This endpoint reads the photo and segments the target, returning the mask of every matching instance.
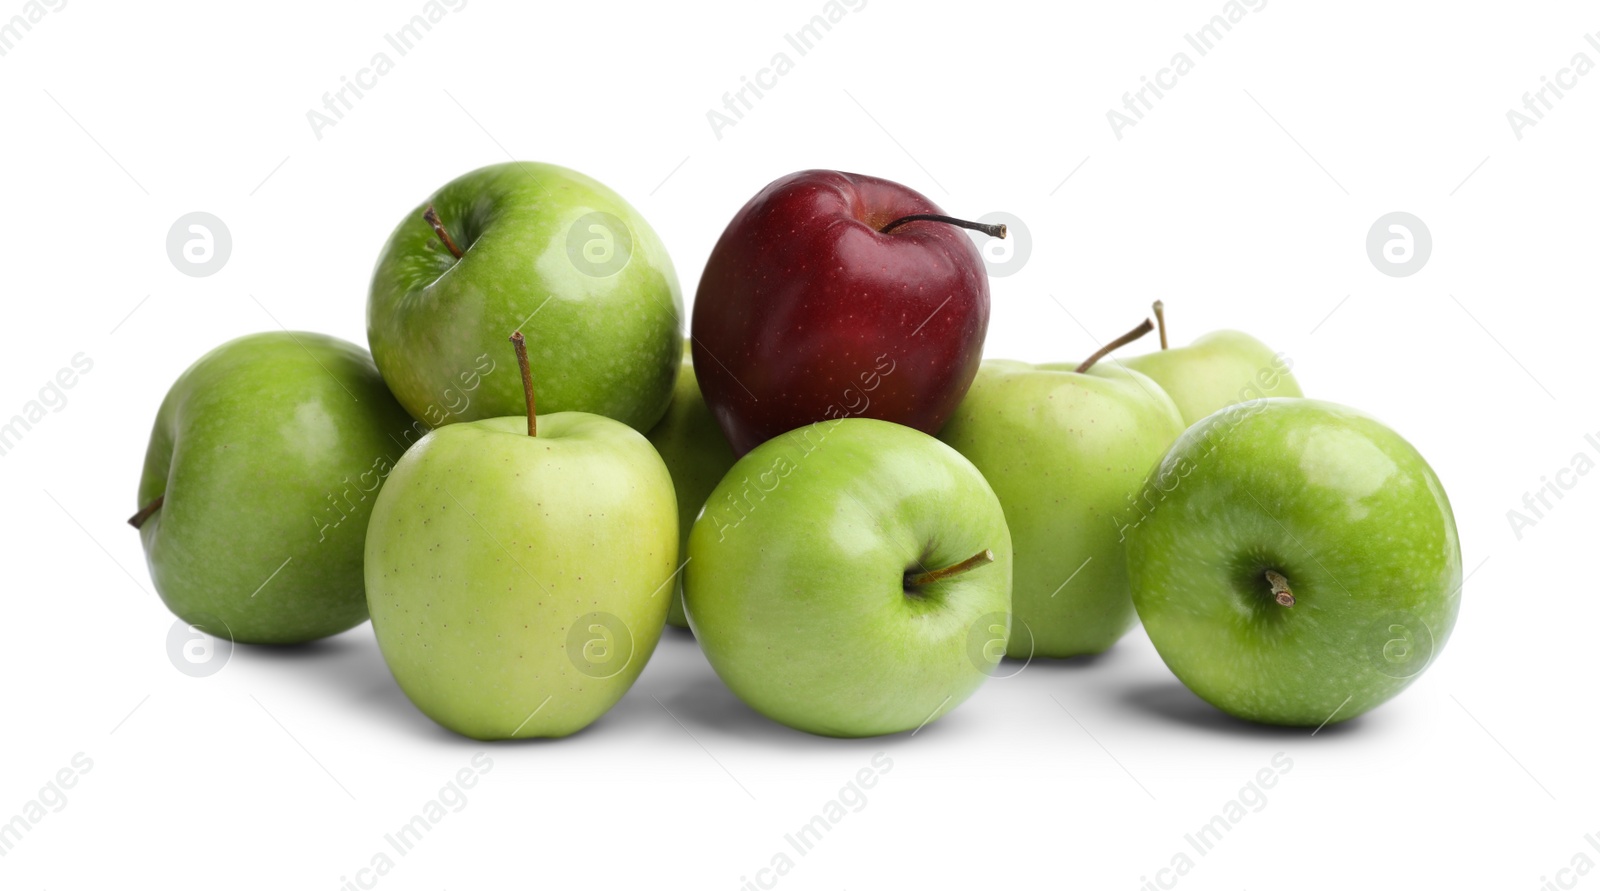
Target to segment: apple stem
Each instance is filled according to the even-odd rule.
[[[1085,373],[1095,364],[1104,357],[1117,349],[1142,337],[1150,332],[1155,326],[1147,317],[1140,325],[1107,344],[1084,361],[1075,369],[1075,373]]]
[[[878,232],[885,234],[906,223],[917,221],[928,221],[941,222],[981,232],[991,237],[1005,239],[1008,230],[1004,224],[987,224],[968,221],[940,214],[924,213],[910,215],[897,219],[882,227]]]
[[[511,335],[510,339],[514,347],[521,375],[525,395],[526,405],[528,435],[536,438],[536,417],[535,392],[523,334],[518,330]]]
[[[423,214],[423,219],[428,222],[453,257],[459,259],[464,255],[446,230],[435,208],[430,203]]]
[[[1163,351],[1168,349],[1168,344],[1167,329],[1164,316],[1164,305],[1161,300],[1157,300],[1152,304],[1152,309],[1156,319],[1160,343],[1160,347]]]
[[[1295,605],[1296,601],[1285,576],[1273,570],[1266,570],[1265,577],[1271,587],[1271,592],[1279,605],[1286,607],[1291,607]]]
[[[914,576],[907,574],[906,585],[915,588],[920,588],[993,562],[995,558],[992,549],[986,549],[956,564],[935,570],[923,572]]]
[[[139,511],[127,520],[128,524],[137,530],[158,510],[164,505],[164,494],[159,496],[138,510]]]

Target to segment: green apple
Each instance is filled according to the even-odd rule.
[[[690,342],[685,339],[682,364],[667,412],[647,435],[668,468],[674,483],[679,516],[680,558],[687,556],[689,534],[695,520],[713,489],[735,462],[736,458],[704,400],[692,368]],[[676,577],[667,623],[679,627],[687,627],[682,601],[682,573]]]
[[[1232,330],[1219,330],[1202,336],[1186,347],[1167,349],[1163,312],[1157,303],[1157,317],[1163,319],[1160,351],[1117,360],[1119,364],[1148,376],[1163,388],[1178,407],[1187,426],[1222,408],[1249,400],[1272,397],[1298,397],[1304,395],[1291,372],[1292,360],[1248,334]]]
[[[493,359],[503,355],[505,339],[516,329],[526,333],[542,409],[547,412],[584,411],[617,419],[643,433],[665,412],[679,365],[682,302],[675,271],[662,243],[642,217],[618,195],[590,177],[557,166],[520,162],[484,167],[448,183],[405,216],[382,249],[373,276],[368,307],[368,337],[376,364],[398,399],[413,416],[431,426],[518,414],[524,401],[516,369]]]
[[[527,414],[448,425],[430,432],[397,463],[372,512],[366,547],[367,596],[381,653],[403,691],[420,710],[449,730],[478,739],[566,736],[594,722],[624,695],[641,671],[662,635],[677,554],[676,504],[669,472],[645,437],[618,421],[578,411],[533,416],[531,398]]]
[[[416,435],[412,420],[392,397],[365,350],[336,338],[304,332],[269,332],[234,339],[204,355],[179,377],[162,402],[151,434],[138,491],[139,512],[129,522],[139,529],[152,580],[165,603],[179,618],[214,635],[246,643],[298,644],[341,632],[367,619],[361,559],[371,505],[393,464]]]
[[[1153,644],[1177,677],[1200,697],[1234,716],[1274,724],[1313,726],[1350,719],[1391,698],[1419,675],[1443,646],[1453,627],[1461,598],[1462,564],[1457,528],[1443,486],[1421,455],[1395,432],[1365,414],[1327,402],[1279,398],[1246,403],[1215,413],[1187,431],[1152,473],[1138,501],[1141,509],[1127,526],[1128,559],[1135,603]]]
[[[1122,543],[1113,519],[1183,429],[1183,422],[1171,399],[1147,377],[1111,362],[1095,362],[1082,374],[1069,364],[1032,365],[1008,360],[986,360],[961,404],[941,432],[939,437],[973,462],[991,484],[1003,507],[1015,549],[1013,609],[1016,622],[1007,653],[1014,658],[1077,656],[1102,652],[1113,645],[1135,622]]]
[[[791,727],[820,735],[858,737],[913,730],[948,712],[976,690],[998,662],[1010,624],[1011,541],[1000,505],[980,473],[959,454],[918,430],[875,419],[849,418],[812,424],[777,436],[748,452],[716,487],[691,533],[684,591],[689,622],[706,656],[721,679],[753,709]]]

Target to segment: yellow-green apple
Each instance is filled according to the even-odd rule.
[[[1125,336],[1085,363],[1036,365],[1004,360],[985,360],[969,392],[939,436],[979,467],[1003,506],[1015,549],[1013,604],[1015,624],[1008,649],[1010,657],[1067,657],[1098,653],[1112,646],[1135,622],[1121,537],[1113,519],[1185,426],[1173,401],[1147,377],[1100,357],[1129,338]]]
[[[677,553],[676,506],[668,470],[644,436],[618,421],[580,411],[536,415],[524,352],[518,344],[527,398],[525,415],[447,425],[430,432],[397,463],[372,513],[366,548],[367,592],[376,636],[385,660],[403,691],[419,709],[447,729],[478,739],[566,736],[598,719],[629,689],[653,651],[663,630]]]
[[[1161,330],[1160,351],[1117,360],[1119,364],[1144,374],[1162,387],[1178,407],[1187,426],[1224,407],[1254,399],[1273,397],[1296,397],[1304,395],[1291,372],[1292,360],[1285,354],[1276,352],[1259,340],[1241,331],[1221,330],[1205,334],[1186,347],[1168,349],[1163,307],[1159,300],[1154,306]]]
[[[858,737],[913,730],[947,713],[974,692],[999,661],[1010,622],[1011,542],[1001,507],[983,476],[954,450],[912,428],[873,419],[849,418],[810,425],[779,435],[744,455],[717,487],[691,532],[684,601],[692,629],[716,673],[748,705],[780,723],[819,735]]]

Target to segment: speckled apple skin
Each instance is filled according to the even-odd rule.
[[[209,633],[243,643],[296,644],[336,634],[367,619],[361,562],[369,512],[392,465],[420,435],[384,385],[366,351],[351,343],[316,333],[276,331],[240,337],[208,352],[181,375],[165,397],[153,427],[138,491],[139,506],[164,495],[164,503],[139,529],[153,583],[165,603],[177,616]]]
[[[398,463],[373,510],[366,548],[367,596],[380,649],[401,690],[429,717],[452,731],[477,739],[566,736],[591,724],[620,699],[638,676],[659,641],[667,612],[677,555],[677,516],[672,481],[656,452],[642,435],[616,421],[585,413],[570,412],[538,416],[538,437],[528,437],[525,417],[505,417],[443,427],[426,436]],[[601,644],[604,661],[573,647]],[[586,660],[606,663],[588,672],[579,667]]]
[[[1293,363],[1289,356],[1275,352],[1264,343],[1248,334],[1231,330],[1220,330],[1203,335],[1189,345],[1118,359],[1119,364],[1147,375],[1165,390],[1178,407],[1187,427],[1223,407],[1250,400],[1274,397],[1301,397],[1303,393],[1291,370]]]
[[[853,418],[807,426],[775,437],[742,458],[717,487],[691,533],[684,599],[693,631],[717,675],[747,704],[776,721],[813,734],[851,738],[910,731],[943,717],[979,688],[997,664],[1009,629],[1013,548],[1000,504],[979,472],[953,449],[911,428],[873,419]],[[908,593],[907,574],[951,566],[985,549],[992,550],[994,561]]]
[[[1311,399],[1275,398],[1225,408],[1186,431],[1151,476],[1149,505],[1128,532],[1128,559],[1135,603],[1149,635],[1167,665],[1196,694],[1229,714],[1263,723],[1312,726],[1349,720],[1394,697],[1436,659],[1451,634],[1461,601],[1462,557],[1456,524],[1441,481],[1414,447],[1382,423],[1353,409]],[[1296,601],[1291,607],[1278,604],[1263,573],[1270,568],[1285,577]]]
[[[954,410],[977,371],[990,314],[990,292],[986,268],[967,230],[943,222],[915,221],[882,233],[885,225],[912,214],[944,212],[932,201],[905,186],[875,177],[811,169],[786,176],[766,186],[735,215],[713,249],[697,288],[692,328],[695,366],[705,398],[738,456],[774,435],[817,421],[846,417],[887,419],[934,435]]]
[[[1102,652],[1117,642],[1136,622],[1118,517],[1147,474],[1184,429],[1177,409],[1163,391],[1147,378],[1106,359],[1079,375],[1075,363],[1039,366],[1007,360],[988,360],[940,436],[975,464],[992,485],[1004,509],[1015,547],[1014,624],[1007,655],[1017,659],[1074,657]]]
[[[484,167],[451,181],[405,215],[382,249],[373,274],[367,312],[368,338],[376,364],[397,398],[416,419],[432,426],[522,413],[524,399],[518,369],[507,359],[506,339],[518,328],[524,332],[541,412],[584,411],[617,419],[643,433],[665,412],[679,364],[683,308],[676,274],[664,246],[644,218],[616,193],[587,176],[555,165],[517,162]],[[464,255],[454,260],[422,214],[432,204]],[[614,271],[584,259],[591,256],[620,256],[623,234],[629,244],[626,263]],[[626,232],[594,230],[593,214],[609,214]]]

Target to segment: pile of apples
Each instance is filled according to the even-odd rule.
[[[1160,350],[1124,360],[1110,354],[1153,329],[1149,320],[1082,362],[1037,365],[981,359],[991,304],[983,262],[967,228],[1004,238],[1004,229],[951,218],[917,192],[883,179],[814,169],[775,180],[739,210],[714,248],[701,279],[687,342],[677,276],[662,243],[637,211],[601,183],[559,166],[512,162],[456,178],[404,216],[377,258],[367,309],[370,351],[317,333],[273,332],[232,340],[200,358],[175,382],[156,416],[133,516],[160,596],[182,622],[240,643],[297,644],[341,632],[370,617],[384,659],[408,698],[440,725],[477,739],[570,735],[603,715],[637,679],[669,623],[690,628],[717,674],[751,707],[784,724],[824,736],[862,736],[914,730],[951,711],[995,671],[1001,659],[1066,658],[1105,651],[1140,619],[1165,662],[1194,692],[1226,712],[1260,722],[1310,726],[1353,717],[1394,696],[1428,665],[1453,628],[1463,573],[1457,531],[1443,487],[1422,457],[1395,432],[1355,410],[1303,398],[1286,359],[1245,333],[1218,332],[1169,350],[1161,304]]]

